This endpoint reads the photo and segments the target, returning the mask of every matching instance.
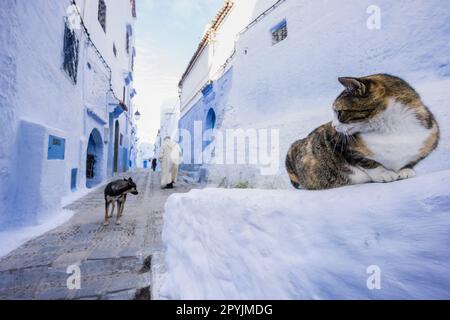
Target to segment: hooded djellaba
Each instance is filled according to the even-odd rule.
[[[181,151],[180,146],[169,137],[166,137],[164,140],[159,159],[161,163],[161,188],[172,189],[174,188],[174,184],[177,180],[178,173],[180,161],[180,155]]]

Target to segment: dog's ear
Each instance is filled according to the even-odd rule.
[[[132,183],[133,181],[131,177],[128,179],[128,182]]]
[[[129,181],[125,178],[122,180],[127,181]]]

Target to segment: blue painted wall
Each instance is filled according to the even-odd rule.
[[[179,128],[184,129],[189,131],[191,135],[191,164],[184,164],[180,167],[185,170],[193,170],[199,166],[194,165],[194,146],[193,142],[194,136],[194,122],[198,121],[202,122],[202,126],[204,131],[211,128],[211,110],[213,110],[215,115],[214,123],[215,125],[215,129],[219,129],[222,121],[224,112],[228,99],[232,83],[233,73],[233,68],[230,68],[224,75],[216,81],[205,87],[203,91],[203,95],[187,113],[182,116],[179,122]],[[180,144],[183,148],[184,144],[182,140]],[[203,143],[203,148],[208,144]]]

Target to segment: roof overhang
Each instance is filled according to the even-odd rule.
[[[217,14],[212,22],[210,27],[205,34],[200,42],[196,51],[189,63],[187,68],[183,74],[181,79],[179,83],[179,87],[181,88],[185,80],[195,65],[198,59],[201,55],[210,42],[212,37],[221,25],[230,12],[234,4],[234,0],[226,0],[223,6]]]

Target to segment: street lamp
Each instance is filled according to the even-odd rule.
[[[139,111],[138,109],[134,115],[136,121],[139,121],[141,118],[141,113]]]

